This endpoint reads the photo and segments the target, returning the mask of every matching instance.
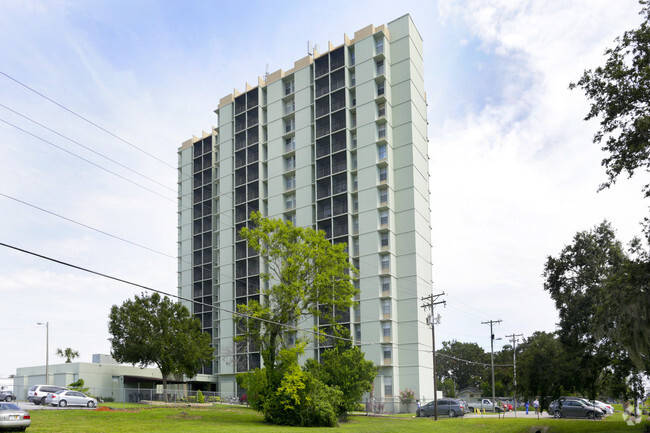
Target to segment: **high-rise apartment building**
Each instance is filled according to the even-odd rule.
[[[264,282],[259,279],[265,264],[237,233],[248,224],[251,212],[258,211],[269,218],[282,218],[296,225],[322,230],[333,243],[347,243],[351,261],[358,270],[358,307],[342,315],[342,321],[370,360],[380,367],[374,390],[374,397],[396,397],[401,389],[411,388],[419,398],[433,397],[431,334],[426,322],[421,298],[431,293],[431,259],[426,106],[423,78],[422,40],[408,14],[385,25],[364,27],[338,47],[330,44],[327,53],[314,52],[296,62],[289,72],[280,70],[258,79],[258,85],[223,97],[217,107],[218,125],[211,132],[184,142],[179,151],[179,296],[196,301],[188,306],[212,336],[216,358],[195,379],[214,383],[212,389],[224,392],[237,392],[235,374],[261,366],[261,357],[255,346],[232,342],[237,330],[231,312],[239,304],[259,299]],[[324,348],[314,341],[307,355],[317,357]],[[203,304],[212,305],[221,309],[206,308]]]

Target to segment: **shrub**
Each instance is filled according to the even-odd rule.
[[[201,390],[198,390],[196,398],[198,403],[205,403],[205,400],[204,395],[203,395]]]
[[[400,402],[403,404],[412,404],[415,400],[415,395],[414,391],[407,388],[407,389],[400,391],[399,396]]]

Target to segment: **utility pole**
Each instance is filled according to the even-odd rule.
[[[517,411],[516,388],[517,383],[516,378],[516,344],[518,340],[517,336],[523,338],[523,334],[513,334],[511,335],[506,335],[506,337],[510,337],[510,340],[513,344],[513,357],[514,389],[513,393],[514,395],[513,400],[514,412],[515,419],[516,417]]]
[[[432,334],[432,342],[433,364],[433,374],[434,396],[434,420],[437,421],[438,419],[437,393],[436,374],[436,359],[435,336],[435,329],[434,306],[440,304],[446,304],[446,301],[437,301],[439,297],[445,295],[445,292],[434,295],[433,294],[422,298],[422,301],[426,303],[421,306],[425,309],[430,308],[430,314],[427,318],[427,324],[431,326]]]
[[[491,363],[492,385],[492,402],[494,410],[494,413],[496,413],[496,408],[495,387],[494,364],[493,344],[495,337],[493,331],[493,325],[502,322],[500,318],[499,320],[491,320],[484,322],[480,322],[483,324],[490,324],[491,340]]]

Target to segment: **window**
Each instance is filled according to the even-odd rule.
[[[295,209],[296,205],[296,199],[294,194],[292,194],[285,197],[285,210],[291,210]]]
[[[290,190],[295,189],[296,185],[296,178],[295,174],[292,174],[292,175],[285,177],[285,188],[286,190]]]
[[[392,348],[389,346],[384,346],[382,352],[383,350],[383,356],[384,362],[385,364],[389,364],[391,363],[392,355]]]
[[[385,116],[386,112],[385,103],[383,102],[378,104],[377,103],[378,117],[380,117]]]
[[[378,135],[379,139],[383,139],[386,138],[386,127],[385,125],[381,125],[378,129]]]
[[[385,232],[380,234],[380,240],[381,248],[383,249],[388,248],[389,244],[389,236],[388,232]]]
[[[296,119],[293,118],[285,120],[285,133],[288,133],[294,130],[295,130],[295,120]]]
[[[295,150],[295,137],[290,137],[285,139],[285,147],[284,151],[287,152],[289,152]]]
[[[295,155],[294,155],[284,158],[284,165],[285,171],[294,170],[296,165],[295,159]]]
[[[387,148],[386,144],[382,144],[378,146],[378,159],[381,161],[383,161],[387,159]]]
[[[350,64],[351,66],[355,65],[355,53],[356,52],[352,51],[350,53]]]
[[[385,206],[388,204],[388,190],[386,189],[384,189],[380,191],[379,199],[380,203],[380,205]]]
[[[389,272],[390,268],[390,259],[388,255],[386,255],[381,257],[381,270],[384,272]]]
[[[389,322],[383,322],[382,325],[382,336],[385,338],[390,338],[391,336],[391,323]]]
[[[284,92],[285,96],[288,95],[289,95],[294,92],[295,88],[294,87],[294,82],[293,80],[289,80],[284,83]]]
[[[294,225],[296,225],[296,217],[294,213],[290,213],[285,215],[285,220],[292,223]]]
[[[381,183],[385,183],[387,180],[387,168],[386,166],[383,166],[379,167],[379,182]]]
[[[350,82],[351,86],[355,86],[356,84],[356,76],[354,70],[350,75]]]
[[[356,133],[353,133],[351,136],[352,140],[351,138],[352,143],[352,147],[354,150],[357,146],[357,137]]]
[[[386,82],[382,81],[378,83],[377,84],[377,96],[381,96],[385,94],[385,83]]]
[[[376,39],[375,44],[375,50],[376,54],[382,54],[384,51],[384,43],[383,38],[378,38],[380,39]]]
[[[390,285],[391,287],[390,278],[388,277],[382,277],[381,279],[381,283],[382,293],[385,294],[389,294],[390,292]]]
[[[376,63],[376,71],[377,75],[381,75],[384,74],[385,71],[384,66],[384,60],[382,59],[383,60],[378,60]]]
[[[386,319],[389,317],[391,313],[391,300],[389,299],[382,299],[381,303],[382,313]]]
[[[361,327],[360,325],[356,325],[355,328],[355,338],[357,341],[358,343],[361,339]]]
[[[284,112],[285,114],[289,114],[295,111],[295,100],[291,99],[290,101],[285,102]]]
[[[357,191],[358,187],[358,180],[356,175],[352,175],[351,179],[352,183],[352,191]],[[353,162],[353,169],[356,169],[356,158]]]
[[[385,396],[392,396],[393,394],[392,377],[384,377],[384,390]]]
[[[388,210],[381,210],[379,214],[380,220],[380,225],[382,228],[388,226],[389,219]]]

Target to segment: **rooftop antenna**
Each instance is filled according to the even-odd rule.
[[[266,66],[265,73],[263,77],[265,82],[266,82],[269,75],[269,65],[267,62]]]
[[[311,43],[308,39],[307,44],[308,49],[307,52],[308,50],[308,55],[313,56],[313,54],[311,46]]]
[[[314,51],[318,52],[319,50],[319,46],[320,45],[316,44],[314,46]]]

